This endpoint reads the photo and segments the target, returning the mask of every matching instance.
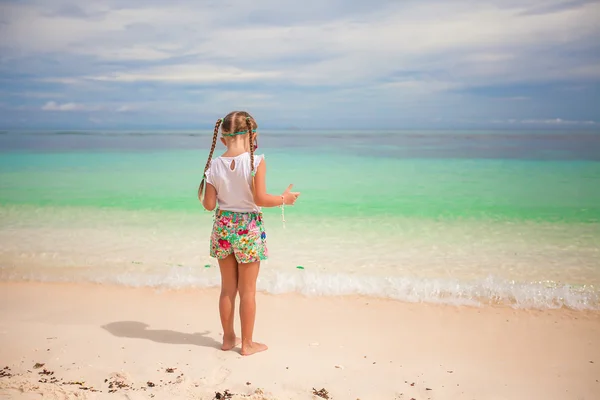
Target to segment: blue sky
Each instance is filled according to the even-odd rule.
[[[166,1],[148,0],[32,0],[14,1],[0,0],[0,129],[31,128],[69,129],[200,128],[211,126],[216,119],[235,109],[249,110],[264,128],[414,129],[461,128],[527,128],[596,129],[600,128],[600,23],[600,1],[566,0],[369,0],[306,0],[302,2],[282,0],[229,1],[175,0]]]

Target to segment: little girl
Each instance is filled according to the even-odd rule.
[[[264,226],[260,207],[274,207],[294,204],[300,193],[291,191],[292,184],[280,195],[271,195],[266,192],[266,163],[263,155],[255,155],[254,151],[258,148],[257,139],[257,124],[253,117],[246,112],[234,111],[216,122],[210,151],[198,192],[198,197],[206,210],[213,211],[218,204],[210,242],[210,256],[218,259],[221,276],[221,291],[219,303],[219,311],[224,334],[222,350],[230,350],[240,343],[234,331],[235,302],[238,290],[240,295],[240,314],[242,335],[241,344],[241,355],[248,355],[267,350],[267,345],[252,341],[256,310],[256,282],[261,260],[266,260],[268,256]],[[213,160],[212,156],[216,145],[219,128],[221,128],[221,141],[228,148],[223,155]],[[203,197],[204,184],[206,180],[206,189]]]

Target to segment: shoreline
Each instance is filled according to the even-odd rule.
[[[35,398],[42,392],[51,398],[210,399],[227,390],[251,399],[322,399],[312,391],[325,389],[330,399],[534,399],[596,399],[600,394],[600,311],[514,309],[506,306],[459,306],[401,302],[396,300],[357,296],[307,297],[296,294],[257,294],[256,340],[265,342],[270,348],[267,352],[243,358],[238,351],[223,352],[219,349],[221,332],[217,306],[218,289],[176,289],[140,288],[82,283],[26,283],[0,282],[0,359],[9,376],[0,376],[0,393],[12,398]],[[115,393],[108,393],[110,383],[116,381],[134,387],[119,387]],[[84,383],[80,385],[64,385],[59,382]],[[39,375],[45,369],[54,375]],[[33,368],[36,363],[45,364],[39,369]]]
[[[300,267],[283,269],[266,265],[257,282],[257,291],[265,295],[294,295],[312,298],[359,298],[389,300],[403,303],[474,307],[479,308],[507,308],[523,310],[557,310],[564,309],[579,312],[600,311],[600,293],[593,284],[570,284],[566,282],[542,281],[517,281],[491,276],[482,279],[462,280],[455,278],[416,277],[375,275],[354,275],[350,273],[332,273]],[[145,263],[132,261],[108,265],[102,268],[96,266],[87,268],[64,266],[59,262],[42,264],[45,268],[40,268],[40,262],[23,263],[18,266],[0,268],[0,283],[13,284],[37,284],[98,285],[117,288],[146,289],[154,291],[191,291],[217,290],[220,286],[220,276],[217,265],[207,264],[203,267],[185,267],[171,262],[165,267],[153,266],[138,270],[132,268]]]

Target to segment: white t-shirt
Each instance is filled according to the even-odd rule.
[[[245,212],[259,212],[262,210],[255,204],[250,186],[251,181],[250,154],[247,152],[235,157],[219,157],[212,160],[209,168],[206,173],[206,182],[214,186],[217,192],[217,198],[219,209],[224,211]],[[264,156],[254,154],[254,172],[264,157]],[[233,170],[231,168],[233,162],[235,162]]]

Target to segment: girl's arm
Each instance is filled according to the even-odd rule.
[[[274,195],[266,193],[266,161],[263,159],[258,166],[254,181],[254,192],[253,194],[256,205],[260,207],[272,207],[281,206],[282,204],[293,205],[300,194],[299,192],[291,192],[292,185],[290,185],[282,195]]]
[[[215,188],[212,184],[205,182],[205,189],[204,198],[202,199],[202,203],[205,209],[209,211],[213,211],[215,209],[217,200],[217,192]]]

